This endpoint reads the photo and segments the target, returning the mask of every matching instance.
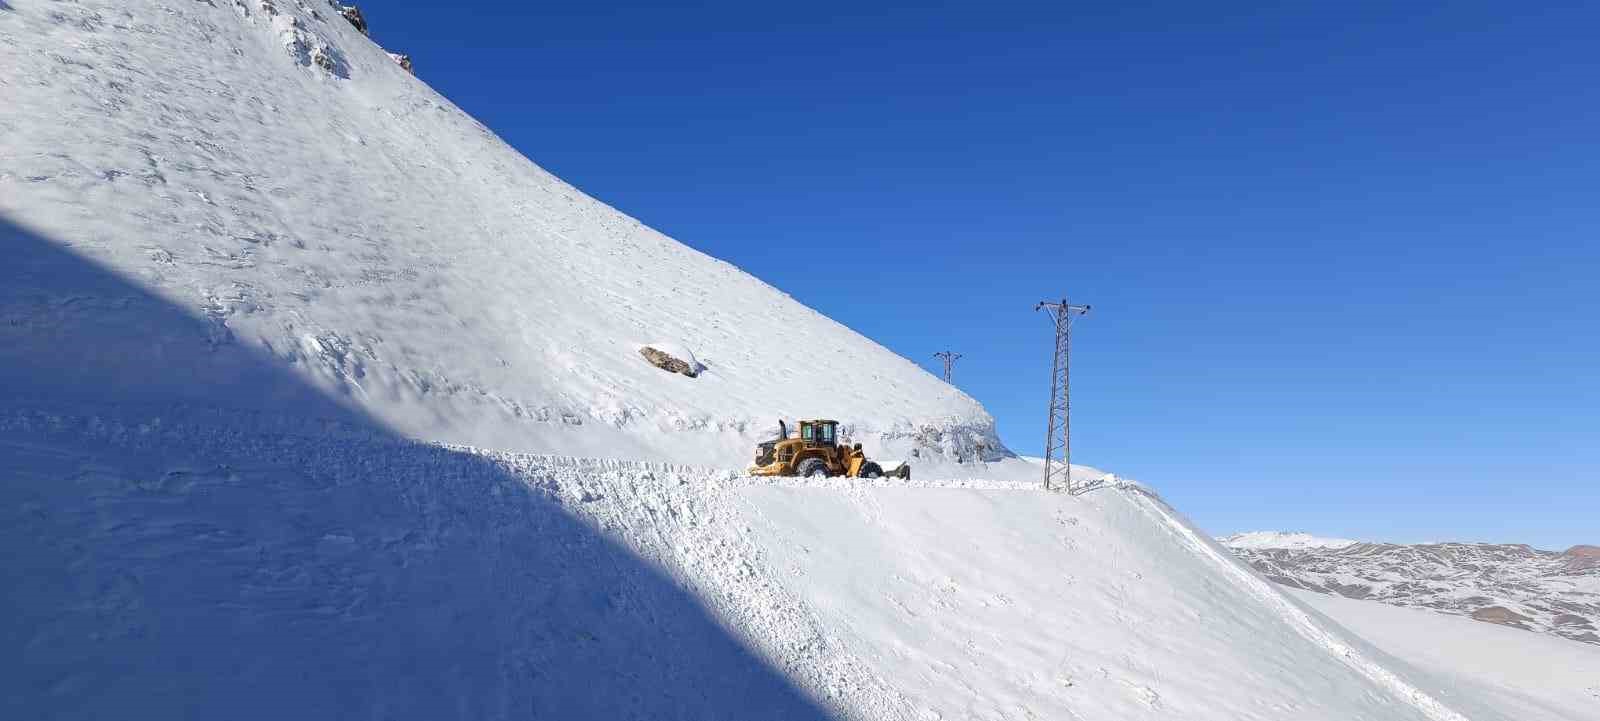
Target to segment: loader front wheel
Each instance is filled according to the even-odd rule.
[[[881,466],[873,462],[868,462],[863,467],[860,474],[862,477],[875,479],[882,477],[883,473]]]
[[[827,477],[828,473],[826,465],[821,459],[815,458],[809,458],[801,462],[797,469],[797,475],[808,478]]]

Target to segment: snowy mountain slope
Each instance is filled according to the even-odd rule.
[[[1288,593],[1434,678],[1438,686],[1464,690],[1493,700],[1494,704],[1519,719],[1600,719],[1600,649],[1552,638],[1424,611],[1291,589]]]
[[[738,271],[655,234],[540,171],[408,75],[320,2],[281,0],[0,2],[0,494],[0,543],[9,573],[0,594],[4,718],[802,719],[863,718],[1519,719],[1471,689],[1444,688],[1283,596],[1137,487],[1068,498],[1005,482],[887,484],[763,482],[708,468],[569,459],[438,445],[417,439],[637,458],[740,458],[776,415],[836,415],[886,447],[954,459],[1001,453],[982,408],[924,372]],[[663,373],[639,358],[639,343],[679,343],[707,366],[697,379]]]
[[[1358,542],[1351,540],[1319,537],[1304,533],[1290,532],[1257,531],[1241,533],[1217,539],[1221,544],[1234,549],[1296,549],[1319,548],[1340,548],[1352,545]]]
[[[846,491],[772,485],[753,489],[749,499],[759,520],[751,525],[766,552],[788,568],[792,586],[832,628],[840,629],[876,673],[895,679],[917,718],[1464,719],[1451,705],[1461,701],[1481,712],[1472,718],[1502,718],[1470,699],[1436,697],[1388,668],[1382,655],[1367,656],[1335,626],[1312,619],[1265,583],[1253,588],[1238,582],[1252,576],[1140,489],[1112,489],[1072,499],[1021,486],[989,490],[854,487]]]
[[[1006,709],[1055,711],[1063,717],[1237,718],[1510,719],[1469,695],[1433,691],[1399,667],[1296,609],[1153,499],[1113,488],[1077,498],[1036,492],[1032,483],[928,482],[911,486],[763,484],[722,471],[473,452],[408,442],[360,410],[328,401],[276,359],[227,345],[214,354],[111,374],[93,356],[97,347],[204,332],[207,323],[31,235],[0,223],[0,239],[30,262],[1,269],[75,299],[109,298],[141,319],[140,326],[41,323],[60,344],[36,359],[5,345],[5,378],[54,382],[53,367],[81,362],[79,397],[118,397],[144,389],[187,387],[191,406],[150,398],[110,410],[86,400],[66,403],[74,412],[8,404],[0,413],[0,542],[15,573],[0,599],[0,636],[11,640],[0,669],[16,686],[4,715],[28,718],[172,717],[633,718],[850,718],[987,717]],[[242,397],[248,410],[287,398],[321,417],[280,419],[225,406]],[[249,383],[193,383],[197,379],[247,379]]]
[[[126,367],[197,363],[210,353],[260,352],[340,401],[411,437],[495,447],[632,458],[741,463],[782,417],[835,416],[881,454],[938,462],[1007,456],[983,407],[960,391],[743,272],[669,239],[542,171],[398,65],[321,0],[231,0],[156,2],[18,0],[0,13],[0,214],[22,232],[124,278],[203,322],[203,333],[128,341],[103,353]],[[25,355],[42,356],[69,325],[149,326],[117,298],[60,296],[46,284],[6,289],[0,308],[11,321],[4,340]],[[662,372],[640,358],[640,346],[657,340],[682,344],[708,367],[697,379]],[[292,401],[247,393],[225,399],[209,391],[202,398],[280,418],[305,415]],[[112,407],[150,397],[196,401],[194,389],[178,384],[94,399]],[[64,368],[53,389],[7,387],[7,393],[56,400],[80,382]]]
[[[832,667],[794,655],[798,671],[774,666],[731,624],[742,618],[630,547],[581,508],[617,494],[592,484],[631,485],[651,470],[611,474],[547,462],[536,475],[479,454],[406,440],[358,407],[342,405],[279,360],[234,343],[198,357],[164,339],[203,336],[211,323],[0,219],[0,243],[13,262],[0,266],[0,283],[35,311],[20,331],[49,338],[49,344],[0,345],[0,387],[52,394],[0,406],[0,549],[9,572],[0,588],[0,674],[9,680],[0,718],[68,718],[715,719],[836,717],[800,683]],[[129,367],[115,353],[142,342],[155,354],[176,347],[168,362]],[[725,540],[698,543],[718,563],[738,561],[741,549]],[[271,407],[300,408],[302,416],[264,414]],[[162,396],[172,389],[184,390],[179,403]]]
[[[318,433],[242,431],[232,422],[119,422],[8,409],[0,415],[0,449],[12,469],[0,492],[0,544],[32,583],[7,589],[0,634],[12,640],[2,670],[13,683],[3,715],[22,718],[576,718],[931,718],[1459,720],[1525,719],[1470,688],[1441,686],[1275,591],[1140,488],[1111,488],[1075,498],[1005,481],[830,482],[818,487],[694,467],[568,459],[434,446],[356,428]]]
[[[730,613],[725,599],[699,593],[616,538],[599,507],[640,500],[617,492],[665,475],[659,467],[512,462],[351,428],[312,434],[261,431],[218,416],[191,423],[156,417],[136,424],[8,409],[0,413],[0,456],[7,462],[0,490],[0,542],[10,573],[0,598],[0,670],[8,680],[0,717],[22,719],[182,718],[274,719],[659,719],[832,718],[827,708],[799,686],[806,679],[841,673],[829,660],[788,653],[793,672],[770,664],[725,620],[786,611],[757,584],[731,588],[745,615]],[[734,576],[749,564],[723,533],[723,543],[702,545],[709,576]],[[780,626],[764,636],[778,644],[803,634]]]
[[[1592,564],[1581,546],[1566,552],[1545,551],[1518,544],[1444,543],[1410,545],[1378,543],[1307,544],[1286,536],[1270,541],[1271,534],[1256,533],[1229,537],[1221,541],[1266,577],[1285,586],[1358,599],[1370,599],[1395,605],[1422,608],[1600,645],[1600,568]]]
[[[1032,483],[920,482],[913,486],[765,484],[724,471],[475,452],[409,442],[361,411],[323,399],[292,368],[241,347],[112,375],[92,357],[97,347],[204,332],[208,325],[113,275],[0,223],[5,247],[25,249],[29,264],[0,267],[73,299],[105,298],[137,313],[142,325],[42,325],[60,344],[36,359],[3,345],[5,378],[54,382],[53,367],[83,362],[81,398],[186,386],[191,406],[150,399],[112,409],[81,400],[68,411],[10,404],[0,409],[0,547],[14,572],[0,597],[0,672],[14,683],[3,716],[25,718],[181,717],[225,718],[647,718],[651,719],[1025,717],[1024,709],[1060,718],[1329,719],[1513,719],[1467,694],[1429,689],[1400,667],[1295,608],[1152,498],[1112,488],[1077,498],[1039,492]],[[225,406],[242,397],[248,410],[287,398],[321,417],[280,419]],[[193,383],[197,379],[248,379],[248,384]]]

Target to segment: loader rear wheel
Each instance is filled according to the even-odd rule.
[[[872,462],[868,462],[862,467],[860,475],[866,478],[880,478],[883,474],[882,468],[879,464]]]
[[[810,478],[823,477],[828,477],[828,471],[826,465],[821,459],[815,458],[809,458],[801,462],[797,469],[797,475]]]

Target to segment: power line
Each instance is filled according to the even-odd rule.
[[[1055,340],[1051,381],[1049,412],[1044,457],[1044,489],[1063,488],[1071,494],[1080,490],[1073,482],[1070,461],[1070,379],[1069,372],[1070,350],[1070,331],[1073,319],[1089,313],[1090,305],[1071,305],[1064,296],[1060,301],[1043,301],[1037,304],[1035,310],[1050,309],[1055,331]]]
[[[933,356],[943,361],[943,379],[948,383],[953,383],[953,368],[956,360],[961,358],[962,354],[947,350],[934,353]]]

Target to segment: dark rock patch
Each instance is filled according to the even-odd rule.
[[[680,359],[649,346],[640,348],[641,355],[653,365],[668,372],[681,374],[691,378],[697,377],[701,369],[698,363],[691,360],[687,361]]]
[[[1501,606],[1489,606],[1474,611],[1470,615],[1473,619],[1485,622],[1516,627],[1525,630],[1531,630],[1527,624],[1531,619]]]

